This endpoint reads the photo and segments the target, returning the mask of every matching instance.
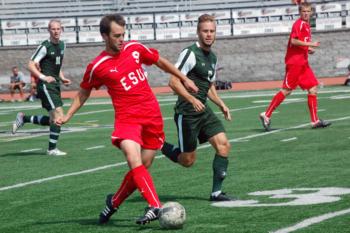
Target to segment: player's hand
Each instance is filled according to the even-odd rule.
[[[56,79],[54,77],[50,76],[46,76],[45,79],[45,80],[47,83],[51,83],[56,82]]]
[[[314,42],[311,42],[310,47],[311,47],[315,48],[320,46],[320,42],[318,41]]]
[[[183,83],[187,90],[191,91],[192,92],[197,93],[199,89],[198,88],[193,81],[187,78],[188,79],[184,82]]]
[[[193,98],[191,102],[192,105],[196,112],[199,112],[204,111],[205,107],[205,106],[201,101],[194,97]]]
[[[221,111],[223,112],[224,116],[227,121],[231,121],[232,118],[231,117],[230,111],[228,107],[224,105],[224,106],[221,107]]]
[[[315,53],[315,49],[314,49],[310,47],[309,46],[308,53],[310,54],[314,54]]]
[[[72,83],[70,79],[65,78],[61,78],[62,81],[65,86],[67,86],[71,84]]]

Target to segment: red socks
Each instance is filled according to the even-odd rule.
[[[285,95],[281,92],[283,91],[279,91],[273,98],[269,106],[266,110],[265,115],[266,116],[269,118],[271,118],[271,116],[274,110],[282,103],[285,98]]]
[[[317,113],[317,109],[318,105],[317,100],[317,96],[312,94],[308,94],[308,106],[310,114],[311,122],[314,123],[318,122],[319,119]]]
[[[136,190],[136,187],[132,178],[132,170],[130,170],[125,176],[123,181],[117,192],[114,195],[112,199],[112,204],[114,208],[116,208],[120,206],[122,202]]]
[[[114,208],[119,207],[124,200],[131,194],[135,191],[136,187],[147,202],[148,202],[149,206],[159,208],[161,205],[153,183],[152,178],[147,170],[144,165],[135,168],[131,170],[126,174],[122,183],[120,187],[112,199],[113,206]]]

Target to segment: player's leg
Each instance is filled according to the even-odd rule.
[[[307,89],[308,91],[308,106],[312,128],[323,128],[328,126],[332,123],[319,119],[318,114],[318,102],[317,98],[318,88],[318,81],[315,76],[312,70],[309,66],[306,66],[305,70],[300,79],[300,87],[303,89]]]
[[[10,89],[11,102],[14,102],[15,101],[14,97],[15,89],[15,83],[10,83],[9,89]]]
[[[148,207],[144,215],[135,222],[138,224],[144,224],[157,219],[161,205],[157,194],[155,188],[152,177],[151,176],[142,162],[141,151],[141,146],[134,141],[130,140],[123,140],[120,145],[122,150],[123,151],[129,166],[131,170],[133,182],[143,197],[148,203]]]
[[[48,155],[59,156],[65,155],[68,153],[59,150],[57,147],[57,145],[60,135],[61,130],[61,126],[59,126],[54,123],[56,118],[62,118],[64,114],[63,112],[63,108],[61,106],[49,111],[50,119],[50,126],[49,139],[48,152],[47,150]]]
[[[20,97],[20,101],[23,101],[24,99],[24,89],[23,89],[25,84],[24,83],[20,83],[18,86]]]
[[[195,152],[197,145],[197,139],[199,132],[201,117],[195,116],[188,116],[180,114],[174,114],[174,120],[176,124],[177,128],[178,136],[178,146],[173,145],[167,142],[165,142],[161,150],[164,155],[174,162],[176,162],[185,167],[189,167],[192,166],[196,159],[196,152]]]
[[[229,163],[228,158],[230,151],[231,147],[229,142],[226,136],[224,127],[222,123],[218,118],[212,111],[211,109],[207,108],[205,118],[205,122],[202,127],[199,136],[199,140],[201,144],[208,141],[212,145],[216,152],[212,164],[213,174],[213,178],[212,191],[210,197],[210,201],[227,201],[235,199],[227,195],[222,191],[222,184],[225,178],[227,173],[228,163]]]
[[[216,151],[216,153],[212,164],[213,172],[213,179],[212,192],[210,196],[210,201],[225,201],[234,200],[234,198],[227,195],[222,191],[222,184],[227,174],[228,164],[229,162],[228,157],[231,147],[229,141],[228,141],[225,133],[222,132],[210,138],[209,141]]]
[[[292,90],[293,90],[297,87],[298,83],[298,78],[300,74],[302,71],[302,67],[300,66],[295,66],[287,65],[286,68],[285,75],[283,83],[282,88],[280,91],[275,94],[265,112],[260,113],[259,117],[265,130],[268,131],[270,130],[271,119],[272,115],[275,110],[284,100],[287,96],[291,94]]]

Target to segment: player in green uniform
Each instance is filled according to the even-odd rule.
[[[65,47],[65,43],[60,40],[62,29],[60,20],[54,19],[49,22],[48,27],[50,38],[41,43],[31,58],[28,65],[29,71],[34,75],[40,79],[37,86],[38,97],[41,99],[42,107],[48,111],[49,116],[37,115],[26,115],[21,112],[18,113],[12,128],[12,133],[16,133],[16,131],[26,123],[30,123],[47,126],[50,126],[49,143],[47,153],[48,155],[57,156],[65,155],[67,154],[56,147],[59,136],[60,135],[61,127],[54,124],[54,120],[59,117],[63,117],[63,108],[62,110],[63,103],[61,98],[60,81],[65,85],[69,85],[71,81],[65,78],[61,70]]]
[[[216,91],[214,83],[216,75],[217,58],[215,54],[211,51],[211,47],[215,40],[216,34],[216,23],[214,17],[206,14],[199,16],[197,28],[198,42],[186,48],[182,51],[176,64],[179,70],[193,80],[196,85],[199,89],[198,93],[189,93],[182,84],[173,77],[171,77],[169,85],[179,96],[175,108],[175,112],[174,119],[177,127],[178,135],[178,147],[166,142],[162,149],[162,153],[171,160],[180,164],[185,167],[190,167],[195,162],[196,156],[197,140],[201,143],[208,142],[213,146],[216,152],[213,162],[213,181],[212,192],[210,196],[210,201],[229,201],[235,199],[227,195],[221,190],[222,184],[227,172],[228,162],[228,157],[230,150],[230,144],[226,136],[224,126],[207,104],[207,97],[218,106],[224,114],[226,120],[231,120],[230,112],[228,108],[218,95]]]

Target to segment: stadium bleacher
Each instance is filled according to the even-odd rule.
[[[1,0],[0,4],[0,19],[1,31],[0,46],[36,45],[42,42],[47,27],[47,23],[50,18],[60,18],[64,27],[63,39],[68,43],[80,43],[101,42],[98,27],[100,16],[108,13],[117,12],[126,16],[127,24],[126,39],[147,40],[158,40],[177,39],[195,37],[194,25],[198,15],[205,12],[213,15],[217,18],[218,28],[218,36],[232,36],[252,34],[285,33],[289,32],[293,21],[298,17],[298,11],[296,6],[291,4],[291,0],[229,0],[223,1],[209,0],[90,0]],[[318,30],[331,30],[343,28],[350,28],[350,2],[342,0],[333,1],[323,0],[312,0],[316,6],[316,25],[313,21],[313,26]]]

